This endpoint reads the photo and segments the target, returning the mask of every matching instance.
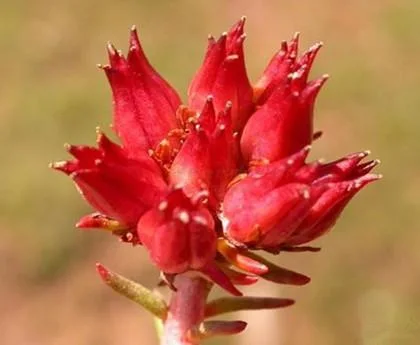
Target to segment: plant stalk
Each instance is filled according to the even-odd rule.
[[[176,275],[174,283],[176,289],[171,296],[168,313],[164,325],[163,336],[161,340],[161,345],[198,345],[200,340],[189,337],[189,331],[194,327],[202,323],[205,316],[205,308],[207,297],[211,288],[211,284],[199,276],[188,274]]]

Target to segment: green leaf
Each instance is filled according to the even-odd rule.
[[[109,270],[98,262],[96,266],[99,274],[104,282],[110,287],[117,292],[138,304],[158,318],[164,320],[166,317],[168,308],[165,301],[162,298],[140,284],[132,281],[120,275]]]

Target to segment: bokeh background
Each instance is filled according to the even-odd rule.
[[[66,158],[63,142],[94,144],[96,125],[108,128],[111,116],[110,93],[105,78],[94,64],[106,61],[105,42],[111,40],[121,49],[127,48],[128,28],[137,23],[144,47],[153,64],[184,96],[189,81],[202,59],[208,33],[218,35],[243,15],[248,15],[246,51],[250,75],[254,81],[283,39],[289,39],[295,31],[302,31],[302,48],[320,40],[326,43],[316,62],[313,77],[327,72],[332,76],[320,96],[316,113],[316,128],[324,130],[324,137],[316,143],[313,156],[332,159],[349,152],[368,149],[383,161],[378,170],[386,176],[383,180],[368,187],[349,206],[335,230],[317,243],[324,248],[319,254],[283,254],[278,259],[283,265],[310,275],[314,281],[305,287],[275,287],[263,283],[245,290],[249,294],[292,297],[297,299],[297,305],[285,310],[247,313],[231,316],[249,321],[248,331],[232,339],[229,344],[348,345],[415,345],[420,337],[420,231],[418,223],[420,208],[420,4],[418,0],[291,1],[219,0],[128,1],[94,0],[2,0],[0,4],[0,322],[1,343],[11,345],[157,344],[151,319],[135,305],[110,291],[96,276],[93,263],[100,261],[117,271],[152,287],[158,276],[141,249],[119,244],[115,239],[98,232],[83,233],[72,228],[75,221],[89,209],[66,177],[47,169],[48,162]],[[207,344],[228,344],[225,339]]]

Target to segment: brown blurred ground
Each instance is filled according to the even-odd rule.
[[[180,90],[185,90],[192,75],[201,61],[207,34],[224,31],[243,14],[248,16],[247,60],[251,76],[255,79],[282,40],[290,38],[294,31],[301,30],[303,47],[322,39],[326,44],[316,64],[314,76],[327,72],[332,75],[318,102],[315,127],[325,130],[325,136],[315,145],[314,156],[332,158],[354,151],[368,148],[384,162],[379,168],[386,178],[363,191],[347,210],[335,231],[318,243],[324,247],[320,254],[289,254],[279,257],[280,263],[313,276],[313,282],[304,288],[276,288],[262,283],[249,291],[255,294],[294,297],[298,304],[287,310],[241,314],[250,324],[246,334],[233,340],[235,344],[342,345],[415,345],[420,337],[420,238],[418,219],[420,208],[420,2],[416,0],[336,1],[331,0],[273,1],[228,0],[198,1],[187,0],[171,1],[18,0],[0,2],[0,158],[2,163],[0,193],[0,343],[15,345],[156,344],[152,322],[142,310],[102,286],[94,271],[94,263],[98,260],[124,274],[152,286],[156,279],[156,273],[142,250],[129,248],[100,233],[83,234],[72,228],[77,218],[89,210],[66,178],[46,169],[49,161],[65,158],[62,143],[94,143],[95,125],[106,127],[110,121],[110,95],[105,79],[95,68],[95,63],[106,61],[104,43],[110,39],[120,48],[125,48],[130,24],[137,24],[146,50],[152,62]],[[208,344],[226,344],[215,341]]]

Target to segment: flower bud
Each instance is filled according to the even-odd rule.
[[[203,205],[188,198],[180,188],[170,192],[167,196],[158,206],[153,208],[144,214],[140,220],[137,227],[138,235],[141,241],[148,250],[152,260],[160,269],[166,273],[180,273],[189,269],[194,270],[198,270],[206,266],[215,258],[216,252],[216,241],[217,237],[214,228],[214,221],[211,214]]]

